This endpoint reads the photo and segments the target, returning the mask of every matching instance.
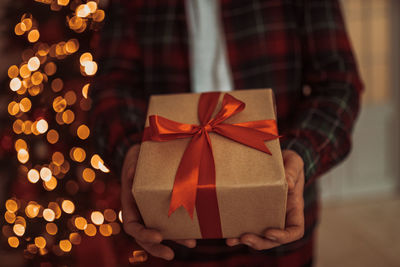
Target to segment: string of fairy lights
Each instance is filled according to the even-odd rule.
[[[73,90],[66,90],[62,79],[57,76],[57,63],[62,65],[62,60],[79,52],[80,42],[75,38],[53,44],[49,44],[40,41],[39,25],[33,16],[27,13],[23,15],[15,26],[14,33],[21,38],[26,38],[31,47],[22,53],[22,62],[18,65],[13,65],[8,68],[9,88],[14,94],[13,100],[8,104],[8,113],[13,119],[12,128],[16,138],[14,144],[20,170],[29,182],[38,186],[42,185],[46,191],[51,192],[60,186],[61,179],[68,177],[64,185],[66,191],[73,194],[79,191],[79,186],[73,175],[68,175],[72,164],[79,164],[80,179],[89,184],[94,183],[97,172],[106,173],[110,171],[98,154],[89,155],[85,149],[79,146],[72,147],[68,154],[62,151],[54,151],[46,164],[38,164],[33,161],[30,141],[25,137],[38,136],[46,140],[49,145],[56,145],[64,135],[72,132],[80,140],[87,140],[91,133],[89,127],[83,123],[76,126],[76,115],[72,106],[79,107],[82,112],[90,110],[91,100],[88,94],[90,83],[85,83],[79,95]],[[91,237],[99,233],[105,237],[120,234],[122,218],[121,211],[108,208],[101,211],[93,209],[87,217],[75,213],[76,205],[71,197],[59,197],[47,203],[33,200],[27,201],[12,197],[6,201],[4,217],[7,224],[3,226],[2,233],[7,238],[9,246],[13,248],[24,247],[24,253],[30,257],[52,253],[58,256],[68,254],[74,245],[80,245],[83,234]],[[96,29],[105,17],[105,13],[98,5],[98,1],[64,0],[34,0],[38,2],[49,5],[52,11],[58,11],[64,8],[70,8],[71,12],[66,18],[68,28],[76,33],[81,33],[89,29]],[[46,89],[51,92],[52,98],[48,105],[54,116],[51,120],[59,125],[55,128],[46,116],[35,116],[31,114],[34,106],[33,99],[40,97]],[[95,75],[98,67],[90,52],[83,52],[79,58],[81,76],[90,77]],[[129,262],[146,261],[147,255],[142,251],[134,251]],[[29,228],[34,223],[40,223],[41,233],[33,235]],[[67,221],[69,227],[63,226],[61,221]]]

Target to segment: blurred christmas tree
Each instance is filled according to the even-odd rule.
[[[96,32],[100,30],[106,15],[106,5],[98,1],[64,0],[25,0],[23,1],[10,1],[6,8],[7,12],[2,25],[10,25],[6,28],[8,39],[6,50],[11,51],[19,51],[21,58],[8,68],[8,77],[3,77],[1,83],[6,90],[1,91],[0,104],[3,108],[0,114],[0,175],[4,177],[2,187],[6,189],[2,213],[3,217],[2,228],[3,240],[2,244],[5,249],[18,248],[29,264],[44,263],[71,264],[77,261],[81,263],[87,262],[100,264],[105,266],[120,265],[127,262],[129,252],[135,249],[121,234],[121,220],[119,196],[120,188],[118,178],[112,176],[102,159],[96,153],[91,142],[90,127],[87,122],[91,101],[88,92],[98,67],[92,56],[96,49],[98,38]],[[115,262],[110,255],[115,255],[117,247],[123,256],[120,262]],[[131,254],[130,262],[135,261]],[[103,251],[102,256],[97,253]]]

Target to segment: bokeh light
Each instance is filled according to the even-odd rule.
[[[48,142],[51,144],[55,144],[58,140],[59,139],[59,135],[57,131],[53,129],[51,130],[49,130],[46,137]]]
[[[93,182],[95,180],[95,176],[96,176],[94,171],[93,170],[89,168],[85,168],[82,173],[82,177],[84,180],[85,181],[89,183]]]
[[[79,126],[77,130],[77,134],[79,138],[83,140],[88,138],[90,134],[90,128],[83,124]]]
[[[40,236],[38,237],[36,237],[34,241],[36,246],[39,248],[45,248],[46,244],[46,239],[44,237]]]
[[[75,227],[80,230],[85,230],[87,227],[87,220],[85,218],[81,217],[76,217],[74,221]]]
[[[5,204],[5,206],[7,210],[8,211],[14,213],[18,210],[19,206],[18,208],[18,203],[13,199],[8,199]]]
[[[35,56],[35,57],[30,58],[28,62],[28,68],[30,71],[34,71],[38,70],[40,66],[40,62],[39,58]]]
[[[27,176],[28,180],[32,183],[35,183],[39,181],[40,177],[40,176],[39,172],[35,169],[31,169],[27,174]]]
[[[73,202],[69,200],[64,200],[62,203],[62,208],[65,213],[72,214],[74,212],[75,208],[75,206]]]
[[[104,221],[104,217],[102,213],[98,211],[95,211],[91,213],[91,220],[94,224],[99,225],[101,225]]]
[[[96,225],[91,224],[87,224],[87,226],[84,230],[85,234],[89,236],[95,236],[97,232],[97,230],[95,226]]]
[[[16,248],[19,246],[19,239],[16,237],[14,236],[12,236],[8,238],[8,244],[11,246],[9,247]]]
[[[54,221],[55,217],[55,212],[51,209],[47,208],[43,210],[43,217],[46,221],[50,222]]]
[[[38,30],[34,29],[35,30],[31,30],[28,35],[28,37],[27,37],[29,42],[33,43],[37,41],[38,41],[38,40],[40,36],[40,34]]]
[[[46,230],[48,234],[53,235],[57,234],[58,230],[58,228],[56,224],[54,223],[47,223],[46,226]]]
[[[16,91],[20,89],[22,85],[22,84],[21,80],[17,77],[15,78],[14,78],[11,80],[9,86],[10,84],[10,88],[12,91]]]
[[[70,241],[68,240],[60,240],[59,245],[59,246],[62,251],[67,252],[71,251],[72,247],[72,245]]]
[[[40,171],[40,176],[43,181],[50,181],[51,177],[52,177],[52,173],[50,169],[47,167],[42,167]]]
[[[19,161],[23,164],[27,162],[29,159],[29,154],[27,150],[25,149],[20,149],[19,151],[18,149],[17,157]]]

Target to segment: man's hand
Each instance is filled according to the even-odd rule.
[[[123,225],[125,232],[132,236],[140,246],[150,254],[156,257],[159,257],[168,260],[172,260],[174,256],[174,253],[172,249],[160,243],[163,239],[159,231],[153,229],[149,229],[144,226],[139,212],[131,191],[140,147],[140,145],[135,145],[130,148],[125,157],[122,170],[121,194]],[[192,239],[190,240],[173,240],[176,242],[187,247],[192,248],[196,246],[196,240]]]
[[[291,150],[284,150],[282,153],[288,187],[287,207],[286,216],[285,229],[268,229],[265,231],[264,236],[260,236],[253,234],[245,234],[238,238],[231,238],[226,240],[226,245],[231,246],[241,244],[245,244],[257,250],[262,250],[269,249],[298,240],[304,235],[304,201],[303,197],[304,181],[304,170],[303,168],[304,164],[302,158],[295,152]]]

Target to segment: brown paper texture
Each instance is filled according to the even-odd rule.
[[[283,228],[285,222],[287,186],[280,147],[278,139],[266,142],[272,156],[211,132],[210,135],[216,167],[216,187],[222,230],[224,238],[238,237],[244,233],[262,234],[269,227]],[[178,239],[201,238],[200,230],[196,211],[192,220],[185,209],[181,207],[168,217],[169,204],[174,180],[179,163],[190,138],[161,142],[146,141],[142,143],[140,151],[132,190],[146,227],[156,229],[160,231],[164,239]],[[152,96],[149,104],[148,115],[159,115],[178,122],[195,124],[199,124],[197,112],[197,107],[200,94],[172,94]],[[246,108],[241,112],[228,119],[225,123],[236,123],[268,119],[276,119],[272,89],[258,89],[254,90],[237,90],[228,93],[246,103]],[[220,101],[213,117],[220,108],[223,93],[221,93]]]

